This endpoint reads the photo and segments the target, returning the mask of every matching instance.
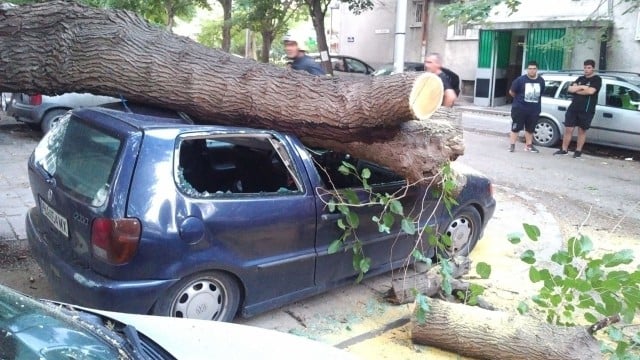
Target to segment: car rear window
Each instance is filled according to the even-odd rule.
[[[109,187],[110,179],[121,143],[118,138],[91,127],[68,115],[62,119],[58,125],[45,135],[36,148],[34,154],[34,160],[37,165],[50,176],[56,179],[56,184],[68,190],[73,196],[80,197],[84,202],[89,203],[93,206],[99,206],[103,204],[106,198]]]

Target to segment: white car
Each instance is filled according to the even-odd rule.
[[[597,73],[602,79],[602,86],[598,95],[595,115],[588,132],[586,142],[635,150],[640,150],[640,74],[617,72],[601,71]],[[564,119],[566,111],[570,105],[572,96],[567,90],[570,84],[584,73],[580,71],[558,71],[556,72],[540,72],[546,83],[545,90],[542,96],[542,105],[540,117],[533,134],[534,141],[537,145],[551,147],[560,142],[564,133]]]
[[[217,358],[240,359],[286,359],[290,358],[309,359],[356,359],[353,355],[328,345],[290,334],[245,325],[201,320],[120,313],[89,309],[50,301],[36,300],[0,284],[0,359],[197,359],[213,359]]]
[[[53,96],[49,96],[38,94],[29,95],[24,93],[17,93],[9,94],[3,93],[3,109],[6,105],[6,110],[8,115],[35,128],[41,129],[43,133],[48,132],[51,127],[55,125],[62,115],[71,109],[79,107],[97,106],[106,104],[119,102],[120,100],[114,97],[94,95],[89,93],[67,93]]]

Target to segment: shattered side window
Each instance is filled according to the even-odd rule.
[[[183,192],[194,197],[202,197],[239,194],[293,194],[301,192],[301,183],[298,178],[298,174],[289,158],[284,146],[276,139],[269,135],[260,134],[256,135],[237,135],[233,137],[227,135],[186,137],[179,140],[178,155],[179,162],[177,168],[179,185]]]

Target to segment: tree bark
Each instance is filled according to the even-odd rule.
[[[437,294],[442,290],[442,282],[441,267],[437,265],[425,272],[418,272],[410,274],[405,274],[392,280],[392,286],[385,297],[388,301],[394,304],[404,304],[412,302],[416,299],[414,293],[416,291],[429,297],[432,297]],[[469,273],[471,263],[470,259],[466,257],[457,257],[451,262],[452,268],[452,276],[454,279]]]
[[[526,359],[530,360],[565,359],[602,359],[598,341],[583,327],[560,327],[541,322],[529,317],[502,312],[486,310],[461,304],[450,303],[428,298],[429,309],[424,324],[412,319],[412,339],[414,343],[432,346],[472,358],[497,360],[506,359]]]
[[[189,39],[150,25],[131,12],[98,9],[67,1],[54,1],[10,8],[6,6],[0,11],[0,90],[8,92],[37,92],[45,94],[72,92],[87,92],[124,98],[132,102],[145,103],[182,111],[192,116],[198,122],[275,129],[296,134],[305,142],[314,142],[326,147],[337,146],[352,149],[354,155],[386,166],[412,180],[417,180],[426,174],[435,174],[443,162],[457,158],[463,151],[461,129],[451,119],[456,117],[449,113],[432,127],[427,121],[416,125],[400,125],[414,119],[428,119],[441,104],[442,84],[436,75],[425,73],[405,73],[385,77],[365,78],[361,81],[328,79],[236,57],[224,52],[204,47]]]

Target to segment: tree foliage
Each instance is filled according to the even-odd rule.
[[[522,2],[518,0],[480,0],[472,1],[458,0],[446,5],[439,7],[439,12],[443,19],[449,24],[459,21],[465,23],[469,22],[474,23],[484,23],[494,8],[499,5],[504,4],[509,10],[509,16],[517,11]],[[640,0],[618,0],[615,6],[622,6],[626,9],[622,12],[625,14],[632,12],[640,8]],[[596,7],[599,8],[606,5],[608,1],[600,1]]]
[[[287,31],[290,24],[301,19],[306,15],[300,3],[296,0],[283,0],[279,1],[263,0],[236,0],[234,3],[234,24],[242,28],[246,28],[258,33],[261,35],[262,43],[260,55],[260,61],[267,63],[270,58],[271,46],[274,40],[283,36]]]

